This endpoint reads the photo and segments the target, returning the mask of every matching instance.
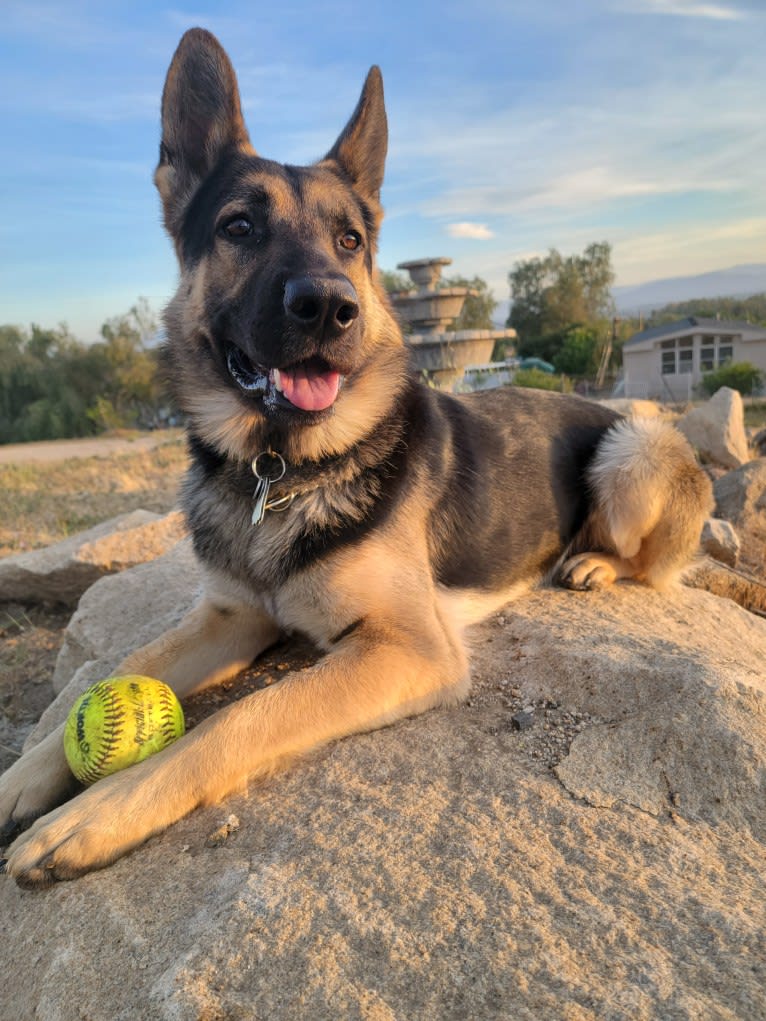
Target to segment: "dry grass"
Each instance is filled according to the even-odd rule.
[[[766,400],[753,398],[749,399],[744,402],[744,417],[746,426],[756,429],[766,427]]]
[[[77,458],[50,464],[0,465],[0,556],[45,546],[121,513],[141,508],[162,513],[170,510],[176,501],[179,482],[187,463],[186,449],[181,431],[168,432],[167,439],[151,451],[128,452],[97,457]]]
[[[166,513],[175,504],[179,482],[188,460],[182,432],[173,430],[153,449],[71,459],[53,463],[0,465],[0,557],[47,545],[125,511],[141,508]],[[53,696],[51,677],[70,612],[60,608],[13,605],[0,602],[0,773],[18,756],[24,738]]]

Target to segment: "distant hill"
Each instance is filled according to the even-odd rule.
[[[692,276],[683,276],[653,280],[637,285],[613,287],[612,292],[619,313],[626,316],[632,316],[657,310],[669,303],[716,297],[745,297],[766,291],[766,262],[742,265]],[[510,300],[499,300],[493,318],[498,327],[504,326],[510,310]]]
[[[722,270],[697,275],[654,280],[638,285],[613,287],[612,293],[619,312],[625,315],[633,315],[658,309],[668,303],[686,301],[697,298],[730,297],[743,297],[766,291],[766,263],[741,265]]]

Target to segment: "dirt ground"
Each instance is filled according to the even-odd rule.
[[[116,454],[153,450],[167,442],[168,432],[158,432],[102,437],[90,437],[62,440],[33,442],[0,445],[0,464],[51,464],[74,458],[97,457],[101,458]]]
[[[164,514],[175,506],[179,483],[187,462],[185,442],[180,429],[149,434],[0,446],[0,557],[45,546],[116,515],[140,508]],[[0,602],[0,772],[6,769],[18,755],[27,734],[53,696],[51,682],[54,666],[71,611],[61,607],[23,605]]]
[[[70,615],[68,609],[51,607],[45,608],[3,603],[0,607],[0,772],[8,768],[16,758],[27,735],[53,697],[51,681],[57,656]]]

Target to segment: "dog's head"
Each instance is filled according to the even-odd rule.
[[[352,118],[326,156],[312,167],[293,167],[261,158],[251,145],[242,116],[236,78],[227,55],[212,34],[196,28],[184,34],[169,69],[162,100],[162,140],[155,180],[163,202],[165,224],[175,244],[181,271],[179,288],[166,313],[170,381],[195,433],[225,454],[248,459],[268,444],[292,459],[317,458],[342,452],[367,434],[392,406],[407,364],[400,335],[378,280],[375,262],[387,133],[381,74],[371,68]]]

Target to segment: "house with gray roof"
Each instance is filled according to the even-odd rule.
[[[704,374],[730,362],[749,362],[766,373],[766,329],[744,322],[695,317],[686,318],[639,332],[626,342],[623,349],[624,392],[626,397],[649,398],[677,401],[688,400]]]

